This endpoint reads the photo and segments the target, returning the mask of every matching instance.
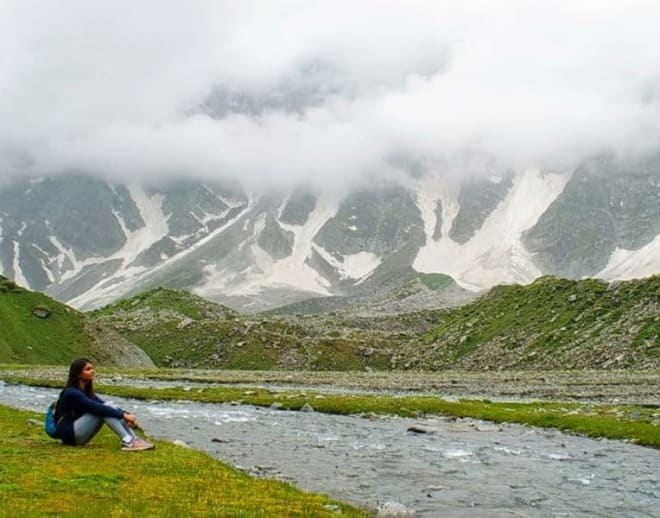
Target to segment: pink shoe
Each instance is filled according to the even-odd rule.
[[[138,437],[134,437],[129,443],[122,442],[121,451],[139,451],[153,449],[156,447],[153,444],[143,440]]]

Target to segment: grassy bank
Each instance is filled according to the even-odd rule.
[[[0,339],[0,362],[58,364],[68,362],[69,358],[87,354],[93,346],[93,341],[86,331],[84,325],[84,315],[43,294],[24,289],[0,275]],[[35,311],[43,317],[35,316]]]
[[[627,440],[646,446],[660,448],[660,414],[658,409],[629,405],[592,405],[575,403],[539,402],[514,403],[510,402],[493,402],[486,400],[468,400],[450,401],[430,396],[410,396],[404,397],[377,395],[333,394],[293,391],[278,392],[256,387],[248,389],[244,387],[199,387],[145,388],[109,385],[96,385],[98,391],[109,395],[147,400],[183,400],[218,403],[235,402],[260,406],[276,405],[283,409],[298,410],[309,404],[316,411],[337,414],[379,414],[412,417],[434,414],[481,419],[497,422],[518,423],[541,427],[550,427],[594,437]],[[5,376],[5,381],[60,388],[62,381]]]
[[[660,357],[660,319],[658,315],[658,301],[660,297],[660,275],[647,278],[609,284],[597,279],[572,280],[543,276],[526,286],[514,285],[498,285],[476,301],[445,313],[440,324],[421,337],[421,343],[408,343],[404,355],[413,366],[427,366],[461,368],[474,368],[487,365],[511,368],[559,368],[565,365],[574,368],[653,368]]]
[[[127,453],[119,450],[117,440],[111,432],[103,430],[89,445],[79,448],[66,447],[48,438],[41,427],[30,423],[28,419],[42,420],[41,415],[0,406],[0,420],[3,436],[0,446],[1,463],[0,468],[0,516],[165,516],[218,516],[259,517],[266,516],[299,517],[335,516],[340,510],[342,516],[357,517],[368,516],[366,512],[332,501],[326,496],[302,492],[283,482],[255,479],[214,460],[203,453],[158,441],[156,450],[139,453]]]

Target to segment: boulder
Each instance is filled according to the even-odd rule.
[[[53,312],[49,309],[45,307],[41,306],[35,306],[32,310],[32,315],[38,318],[45,319],[50,317],[52,313]]]

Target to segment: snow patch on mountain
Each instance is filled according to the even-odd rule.
[[[94,257],[83,260],[78,259],[73,249],[68,248],[53,235],[48,238],[51,243],[59,252],[55,257],[49,256],[49,260],[56,263],[57,272],[51,272],[49,268],[44,268],[49,277],[53,276],[61,282],[71,279],[78,275],[85,267],[120,258],[126,268],[116,274],[122,278],[129,274],[133,276],[144,271],[145,267],[127,267],[144,250],[168,234],[167,220],[170,216],[165,216],[161,208],[163,199],[161,195],[148,196],[140,186],[126,186],[136,205],[144,223],[143,226],[134,231],[130,231],[119,211],[112,211],[127,240],[122,247],[110,256],[106,257]],[[109,279],[101,279],[98,285],[105,283]]]
[[[248,296],[257,294],[268,288],[277,287],[286,287],[323,295],[332,295],[328,288],[331,283],[309,265],[307,261],[312,249],[314,237],[328,220],[336,215],[338,208],[337,200],[327,198],[320,198],[304,225],[292,225],[279,222],[280,226],[294,235],[292,255],[276,261],[255,242],[265,225],[266,213],[260,214],[254,224],[254,230],[250,240],[251,251],[255,259],[255,264],[238,274],[214,267],[208,267],[205,271],[207,275],[204,285],[195,289],[196,294],[208,297],[220,292],[224,295],[231,296],[243,295]]]
[[[166,259],[161,263],[148,269],[141,267],[129,267],[130,261],[124,261],[123,266],[113,275],[100,281],[91,289],[67,302],[78,309],[92,309],[110,303],[129,292],[147,278],[187,256],[206,244],[243,217],[253,204],[255,199],[250,198],[244,209],[233,218],[206,236],[175,255]],[[147,196],[141,188],[135,186],[130,192],[146,225],[136,231],[118,253],[106,259],[132,257],[136,257],[133,243],[138,241],[141,234],[149,245],[142,244],[141,251],[168,234],[167,216],[162,211],[162,199],[161,195]]]
[[[197,215],[194,211],[190,211],[189,213],[191,217],[195,219],[200,225],[205,226],[211,221],[218,219],[219,215],[215,213],[211,213],[204,211],[201,217]]]
[[[450,239],[448,233],[458,208],[456,198],[438,183],[429,187],[428,179],[418,192],[418,204],[422,214],[427,241],[420,250],[412,266],[418,271],[428,273],[440,272],[450,275],[464,288],[475,291],[489,288],[500,283],[528,283],[542,274],[534,264],[531,255],[521,243],[522,233],[533,226],[556,197],[561,193],[569,179],[568,175],[542,173],[537,169],[529,169],[516,177],[508,195],[487,218],[482,226],[468,242],[461,245]],[[443,218],[441,238],[435,240],[431,239],[436,219],[433,210],[438,199],[442,201]]]
[[[56,277],[59,277],[60,281],[65,281],[74,277],[83,269],[86,264],[95,261],[89,259],[85,261],[79,261],[72,249],[68,248],[58,240],[56,236],[52,235],[48,237],[50,243],[60,252],[55,257],[49,256],[50,261],[56,260],[56,266],[57,268]],[[70,268],[66,267],[70,264]]]
[[[121,214],[116,211],[112,211],[125,234],[126,240],[125,244],[111,256],[103,258],[98,258],[92,262],[99,262],[116,259],[123,260],[124,274],[128,272],[139,273],[146,269],[142,267],[128,267],[138,256],[142,252],[164,237],[168,235],[169,229],[167,221],[170,217],[164,214],[162,208],[163,196],[158,194],[149,197],[142,188],[136,185],[131,185],[127,187],[145,225],[133,231],[129,230]]]
[[[357,284],[365,280],[381,263],[381,258],[374,254],[369,252],[361,252],[354,254],[345,255],[338,258],[314,242],[314,249],[326,262],[332,266],[339,275],[341,279],[347,279],[358,280]]]
[[[20,266],[20,245],[19,241],[12,240],[13,249],[12,260],[12,266],[14,273],[14,281],[20,285],[24,287],[29,289],[31,287],[29,282],[25,276]],[[21,227],[17,233],[19,238],[21,237],[26,227],[26,223],[22,223]]]
[[[364,281],[382,262],[380,257],[372,253],[366,252],[360,252],[358,253],[344,256],[343,267],[340,271],[348,277],[354,279],[360,279],[360,282]]]
[[[41,256],[39,259],[42,269],[51,283],[55,282],[55,278],[50,268],[50,263],[54,260],[49,253],[35,243],[32,243],[31,246],[40,252]]]
[[[24,275],[21,269],[20,264],[20,248],[19,241],[12,241],[13,245],[13,261],[12,265],[14,273],[14,281],[18,284],[26,288],[30,289],[30,284]]]
[[[226,196],[215,192],[208,184],[202,183],[202,187],[214,197],[223,203],[230,210],[242,206],[245,202],[237,198],[232,197],[232,195]],[[224,216],[225,212],[220,216]],[[216,219],[219,215],[215,215]]]
[[[606,267],[597,274],[596,277],[611,281],[612,280],[627,280],[651,276],[660,272],[660,234],[655,239],[643,247],[637,250],[629,250],[618,248],[613,252]]]
[[[267,213],[262,211],[257,217],[254,224],[251,238],[255,241],[264,229],[266,224]]]
[[[449,239],[448,237],[454,219],[458,213],[459,207],[457,200],[457,192],[445,181],[440,176],[430,175],[420,180],[416,193],[417,205],[420,211],[424,224],[424,228],[427,239],[427,244],[432,237],[436,226],[436,204],[440,200],[442,209],[441,216],[442,225],[441,228],[441,237]]]
[[[127,264],[134,260],[140,252],[146,249],[159,240],[168,235],[169,231],[168,220],[171,215],[165,215],[162,209],[162,204],[164,200],[164,196],[159,194],[148,196],[142,187],[134,184],[126,186],[137,208],[144,223],[144,227],[138,229],[132,233],[127,233],[127,242],[123,249]]]

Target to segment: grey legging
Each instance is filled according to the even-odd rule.
[[[86,445],[99,431],[105,422],[122,440],[126,441],[126,438],[132,439],[135,435],[133,431],[127,425],[125,420],[112,417],[104,417],[87,413],[78,418],[74,423],[74,433],[76,445]]]

